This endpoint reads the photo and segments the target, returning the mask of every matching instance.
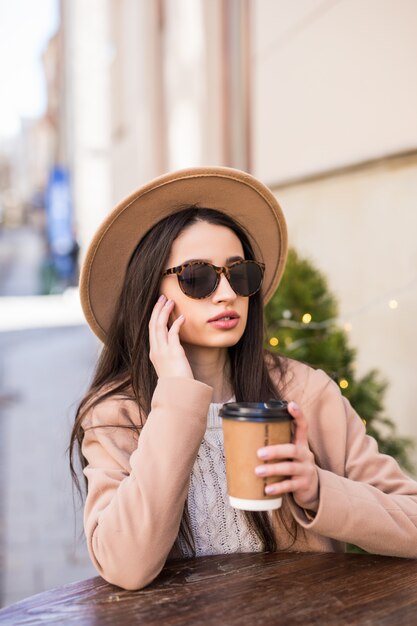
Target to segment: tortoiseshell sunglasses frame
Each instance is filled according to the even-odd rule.
[[[167,269],[162,273],[162,277],[170,275],[177,275],[179,286],[185,295],[193,299],[204,299],[210,296],[217,289],[220,279],[220,275],[223,273],[226,277],[231,287],[236,294],[243,297],[250,297],[258,292],[262,285],[264,274],[265,266],[263,263],[253,260],[243,260],[243,259],[234,262],[228,266],[217,266],[208,262],[202,261],[191,261],[178,266]],[[209,293],[203,296],[196,297],[189,294],[183,289],[183,285],[179,277],[188,266],[201,265],[208,266],[214,269],[217,275],[217,279],[213,288]],[[249,263],[255,263],[261,270],[261,280],[258,288],[254,291],[246,295],[240,294],[235,290],[230,280],[230,270],[237,265],[246,264]]]

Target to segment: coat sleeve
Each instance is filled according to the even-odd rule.
[[[150,583],[161,570],[177,536],[188,491],[189,479],[198,449],[205,432],[207,415],[213,388],[194,380],[174,377],[159,380],[152,401],[152,407],[138,439],[127,426],[131,420],[138,422],[138,410],[135,403],[114,398],[97,405],[84,420],[85,435],[82,446],[82,452],[88,463],[84,470],[88,485],[84,514],[84,524],[90,556],[100,575],[109,582],[127,589],[139,589]]]
[[[319,468],[319,509],[313,517],[304,511],[290,497],[289,502],[294,516],[300,525],[321,535],[343,542],[355,544],[368,552],[385,555],[407,557],[417,557],[417,482],[406,476],[392,457],[379,453],[376,440],[367,435],[363,422],[337,387],[323,372],[314,372],[312,377],[316,382],[316,389],[310,401],[304,392],[304,411],[309,424],[309,440]]]

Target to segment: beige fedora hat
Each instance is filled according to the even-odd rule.
[[[132,254],[142,237],[160,220],[189,204],[216,209],[225,213],[239,222],[247,230],[257,259],[266,264],[263,288],[263,294],[265,303],[271,298],[284,271],[287,249],[287,230],[284,216],[276,198],[268,188],[254,177],[240,170],[222,167],[205,167],[181,170],[158,177],[135,191],[117,205],[99,227],[86,253],[81,271],[80,284],[80,295],[82,307],[87,321],[94,333],[104,342],[120,295],[127,267]]]

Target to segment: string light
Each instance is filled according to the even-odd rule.
[[[343,327],[344,331],[349,333],[353,327],[351,320],[378,306],[388,307],[392,310],[396,310],[399,306],[399,300],[395,297],[411,290],[417,285],[417,275],[410,282],[399,289],[396,289],[394,293],[387,292],[375,298],[371,301],[351,311],[344,316],[331,318],[318,322],[313,322],[311,313],[305,313],[302,317],[302,321],[298,322],[292,319],[293,313],[287,309],[283,310],[281,315],[282,317],[275,322],[279,328],[299,329],[297,330],[306,329],[312,330],[321,329],[326,330],[338,325]],[[307,344],[311,341],[316,341],[317,337],[308,338],[304,337],[294,341],[291,337],[285,336],[282,340],[287,350],[292,351],[297,349]],[[276,347],[280,342],[277,337],[270,337],[269,342],[272,347]],[[346,389],[350,385],[346,379],[342,379],[339,384],[342,389]]]
[[[349,385],[349,382],[345,379],[341,379],[339,382],[339,386],[343,389],[347,389]]]
[[[398,308],[399,304],[398,299],[394,298],[388,299],[391,294],[388,292],[376,298],[372,301],[354,310],[347,314],[342,318],[338,317],[318,322],[308,321],[304,321],[304,317],[311,315],[307,313],[302,317],[303,321],[300,322],[290,319],[289,311],[287,310],[282,313],[282,319],[276,321],[282,327],[301,329],[307,327],[312,330],[319,329],[324,329],[338,324],[343,325],[345,331],[349,332],[353,327],[350,320],[357,317],[381,304],[387,305],[387,299],[389,308],[394,309]],[[395,294],[405,293],[410,291],[417,285],[417,276],[408,283],[408,284],[401,288],[396,290]]]

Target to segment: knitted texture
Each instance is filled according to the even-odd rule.
[[[207,428],[192,471],[188,496],[188,506],[191,528],[193,535],[196,556],[243,552],[257,552],[262,551],[261,541],[247,523],[242,511],[232,508],[228,503],[222,426],[219,414],[222,403],[211,403],[207,418]],[[185,556],[190,556],[185,545],[181,545]]]

